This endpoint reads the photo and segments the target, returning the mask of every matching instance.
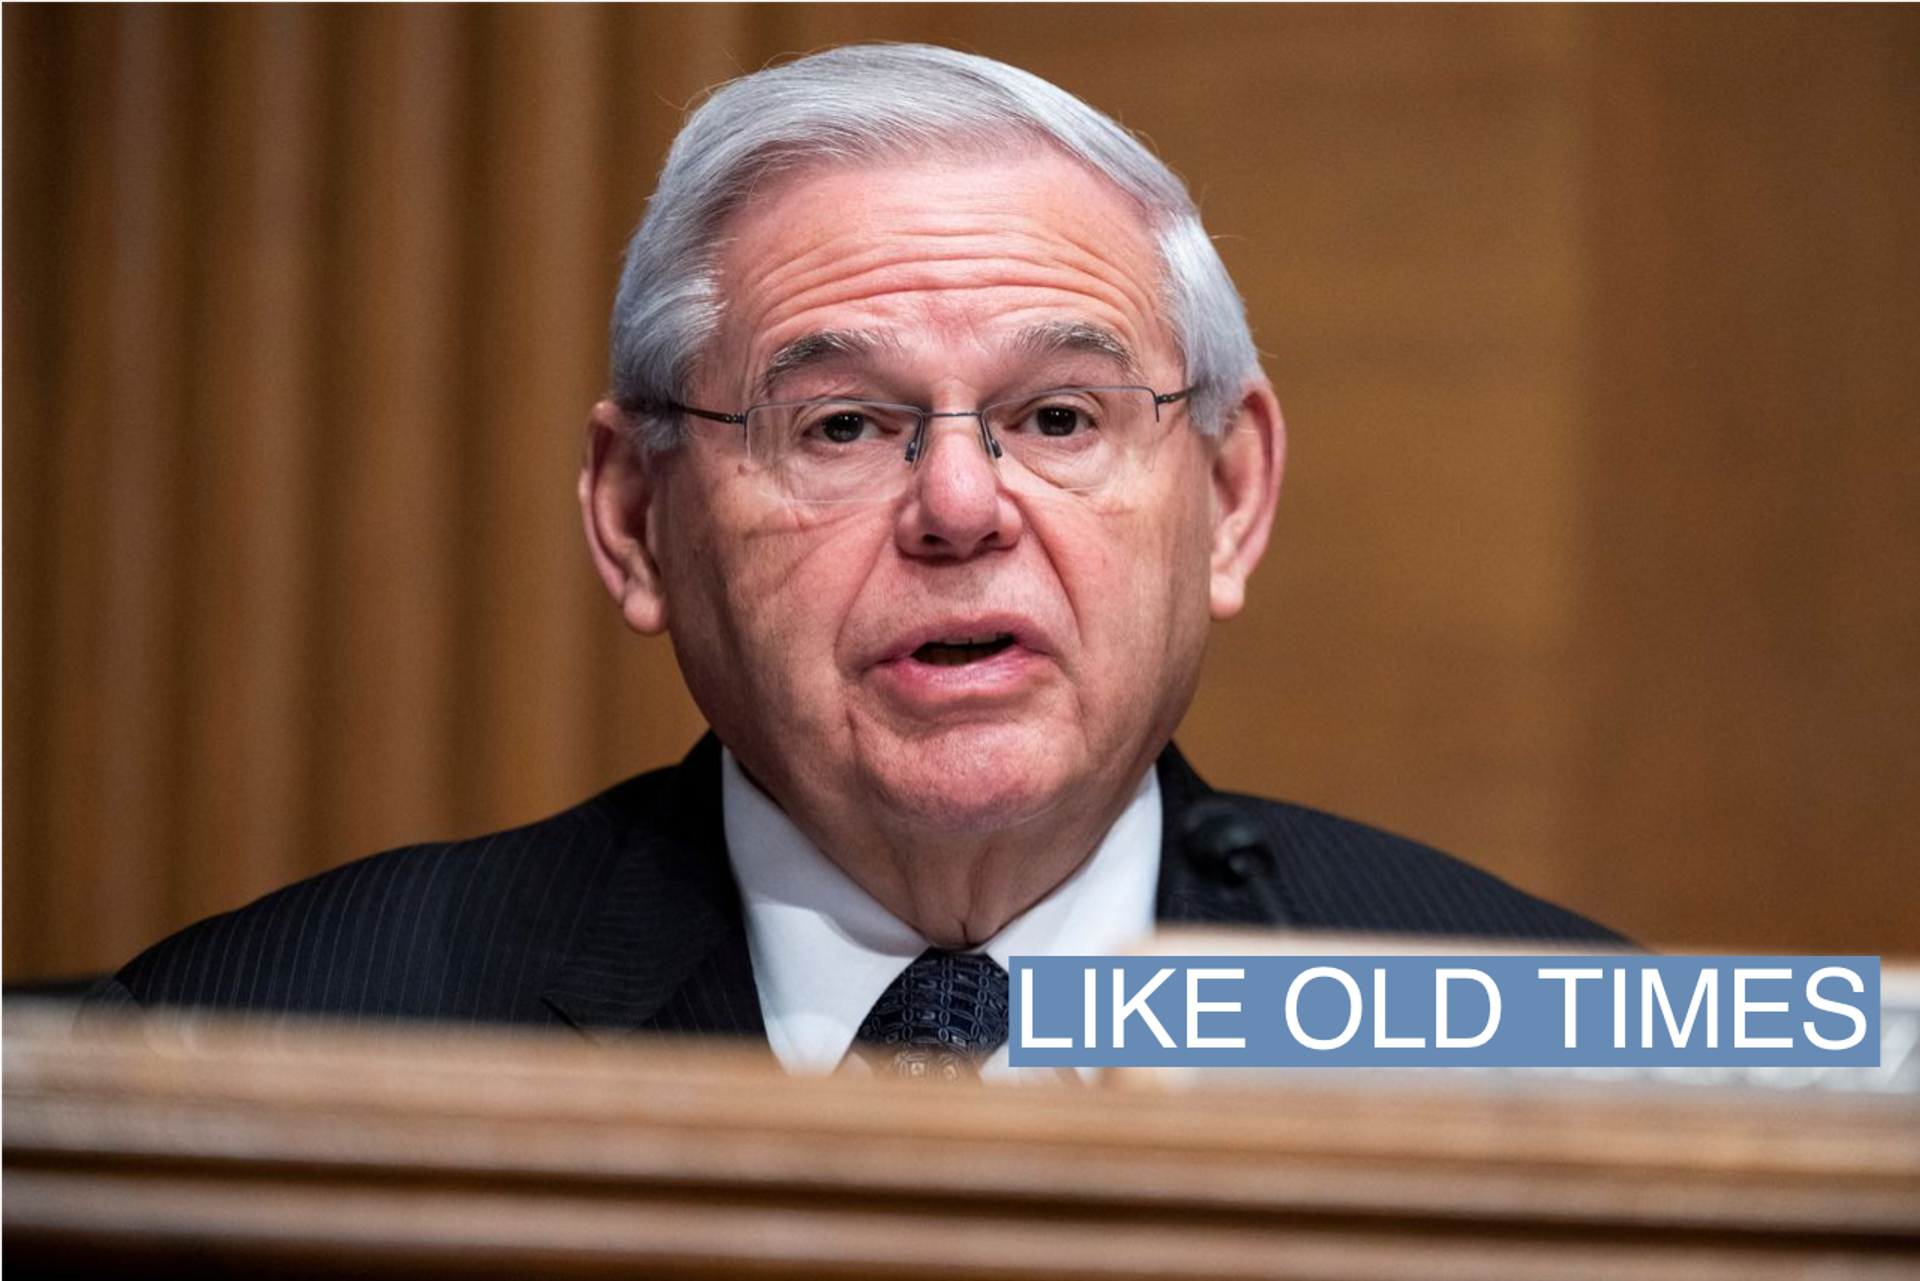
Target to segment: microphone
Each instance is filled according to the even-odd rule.
[[[1246,889],[1268,923],[1278,926],[1290,924],[1292,916],[1282,899],[1277,885],[1278,859],[1261,826],[1238,803],[1218,795],[1204,798],[1185,808],[1177,823],[1177,837],[1195,866],[1228,887]]]

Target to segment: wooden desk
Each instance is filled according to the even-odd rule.
[[[1395,1076],[1212,1089],[969,1087],[787,1078],[758,1056],[652,1041],[610,1046],[500,1034],[288,1027],[262,1033],[207,1019],[154,1020],[76,1037],[66,1010],[9,1008],[5,1023],[5,1246],[8,1265],[82,1268],[87,1275],[591,1276],[598,1275],[1442,1278],[1920,1277],[1920,1103],[1913,1099],[1405,1083]]]

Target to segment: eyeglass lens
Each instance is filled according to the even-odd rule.
[[[1016,484],[1026,479],[1053,488],[1078,491],[1099,488],[1139,461],[1155,438],[1162,414],[1151,390],[1140,387],[1085,387],[1048,390],[996,401],[975,412],[931,414],[916,407],[882,402],[822,400],[756,406],[746,413],[748,450],[790,498],[810,502],[873,501],[902,492],[942,423],[978,418],[984,447],[1001,446],[1003,479]]]

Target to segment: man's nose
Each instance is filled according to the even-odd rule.
[[[899,515],[896,534],[901,552],[918,557],[965,559],[989,550],[1010,548],[1021,536],[1023,520],[1020,509],[1003,486],[993,459],[988,455],[977,420],[957,417],[929,419],[926,427],[922,453],[916,465],[908,498]]]

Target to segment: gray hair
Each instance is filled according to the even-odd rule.
[[[1239,296],[1182,181],[1138,139],[1107,116],[1046,80],[1004,63],[932,45],[881,44],[840,47],[734,80],[717,90],[688,120],[674,143],[639,227],[629,245],[611,323],[611,394],[640,421],[649,449],[677,444],[682,424],[667,404],[684,399],[700,354],[717,329],[723,309],[715,264],[723,223],[762,180],[776,172],[806,162],[852,163],[907,158],[1015,134],[1058,149],[1090,166],[1142,206],[1160,256],[1162,305],[1194,387],[1192,420],[1203,433],[1222,430],[1247,382],[1259,375],[1258,357]]]

